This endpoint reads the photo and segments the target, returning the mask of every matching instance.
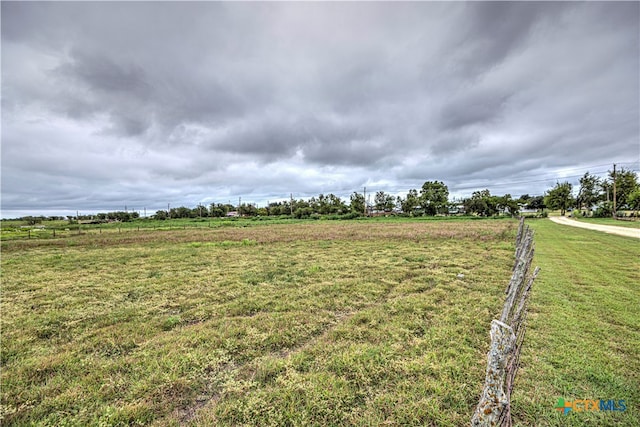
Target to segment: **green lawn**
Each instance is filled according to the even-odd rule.
[[[640,228],[640,220],[631,221],[623,220],[618,220],[611,218],[575,218],[579,221],[587,223],[597,224],[618,226],[623,227],[636,228]]]
[[[516,420],[524,424],[537,425],[580,426],[584,425],[611,426],[617,425],[640,426],[640,240],[610,235],[604,233],[559,225],[547,220],[534,220],[528,222],[535,231],[536,253],[534,264],[543,268],[532,290],[527,336],[513,402]],[[562,415],[552,409],[560,397],[566,400],[583,399],[625,399],[627,408],[626,412],[585,412]]]
[[[2,241],[1,393],[3,425],[363,425],[468,425],[484,381],[490,321],[499,316],[512,265],[516,222],[511,220],[377,221],[304,221],[161,231],[90,233],[55,239]],[[638,241],[556,225],[547,220],[531,220],[536,233],[537,264],[543,269],[531,295],[529,327],[514,399],[515,422],[522,425],[638,425],[640,339]],[[552,408],[559,398],[626,399],[629,408],[625,413],[604,414],[578,413],[563,417]]]

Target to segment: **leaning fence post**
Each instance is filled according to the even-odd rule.
[[[493,320],[491,324],[491,344],[490,349],[487,355],[487,366],[485,378],[485,385],[478,405],[472,420],[472,426],[494,426],[498,424],[508,403],[508,398],[504,388],[506,376],[506,365],[509,354],[512,352],[514,346],[515,338],[512,328],[506,324],[497,320]]]

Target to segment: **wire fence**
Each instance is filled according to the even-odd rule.
[[[141,223],[128,223],[116,224],[112,223],[104,224],[70,224],[66,226],[35,226],[3,227],[0,234],[0,240],[4,241],[17,240],[46,239],[61,239],[84,235],[94,235],[120,233],[162,231],[196,229],[211,228],[218,228],[228,226],[240,226],[230,221],[222,221],[176,222],[150,221]]]

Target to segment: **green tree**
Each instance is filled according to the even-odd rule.
[[[195,215],[191,209],[187,207],[183,206],[181,206],[177,208],[171,208],[170,213],[170,218],[186,218],[195,217]]]
[[[194,217],[207,217],[209,213],[208,209],[204,206],[202,204],[198,204],[195,208],[192,209],[191,216]]]
[[[270,202],[267,208],[269,215],[277,216],[284,215],[290,215],[290,207],[288,204],[281,202]]]
[[[315,213],[312,206],[311,201],[306,201],[301,199],[299,200],[293,200],[293,217],[300,219],[303,218],[308,218]]]
[[[243,216],[255,216],[259,213],[257,213],[257,208],[255,204],[247,203],[243,203],[240,207],[240,211]]]
[[[640,186],[638,186],[632,193],[628,195],[627,200],[628,205],[630,209],[634,211],[634,215],[637,216],[638,212],[639,210],[640,212]]]
[[[466,212],[470,214],[475,214],[486,217],[496,215],[498,212],[498,208],[499,198],[491,195],[489,189],[485,189],[480,191],[476,191],[472,193],[472,197],[464,200],[463,203]]]
[[[446,213],[448,209],[448,199],[449,193],[448,188],[442,181],[427,181],[422,186],[420,194],[420,202],[426,215],[435,215],[438,213]]]
[[[556,183],[556,186],[552,189],[548,191],[545,197],[545,204],[551,209],[558,209],[561,211],[561,215],[564,216],[567,209],[571,208],[574,204],[574,199],[572,195],[572,186],[568,181],[563,183]]]
[[[115,211],[113,212],[109,212],[105,214],[107,219],[110,220],[124,222],[128,222],[132,219],[136,219],[139,215],[135,212],[129,213],[130,212],[119,211]]]
[[[42,218],[40,217],[26,216],[21,219],[27,223],[27,225],[33,225],[38,224],[42,222]]]
[[[224,217],[229,211],[229,207],[226,205],[219,203],[212,203],[209,207],[209,215],[212,217]],[[232,209],[233,211],[233,206]]]
[[[395,200],[393,196],[382,191],[378,191],[375,196],[375,209],[379,211],[389,212],[392,211],[395,204]]]
[[[337,214],[346,213],[347,209],[344,203],[341,198],[331,193],[327,196],[329,208],[329,213]]]
[[[580,187],[576,203],[579,209],[585,208],[591,212],[591,207],[601,200],[602,196],[600,191],[601,185],[600,179],[596,176],[592,175],[587,171],[581,179],[580,177]]]
[[[530,198],[526,206],[529,209],[535,209],[539,211],[541,211],[546,208],[546,206],[544,202],[544,196],[535,196],[531,198]]]
[[[615,177],[616,195],[616,208],[619,209],[625,207],[628,203],[628,197],[638,186],[638,178],[636,172],[621,167],[616,173]],[[609,171],[609,181],[613,184],[613,172]]]
[[[311,197],[308,201],[309,208],[310,208],[312,213],[314,213],[318,214],[323,213],[322,210],[324,210],[324,195],[320,193],[319,198],[322,200],[320,200],[315,197]]]
[[[533,197],[528,194],[522,194],[517,200],[517,202],[526,206],[530,201]]]
[[[603,218],[608,218],[612,216],[613,214],[613,202],[609,201],[605,201],[600,203],[593,214],[594,217]]]
[[[286,201],[282,202],[281,209],[281,215],[293,215],[293,211],[295,204],[296,203],[292,200],[290,201]]]
[[[355,192],[350,196],[350,209],[352,213],[361,214],[365,214],[365,199],[363,195],[359,193]]]
[[[420,199],[417,190],[413,189],[410,189],[407,194],[407,195],[404,199],[399,196],[397,200],[404,214],[413,215],[416,209],[420,204]]]
[[[517,200],[512,199],[511,194],[506,194],[503,196],[497,198],[497,205],[498,209],[505,210],[511,216],[517,216],[519,212],[519,205]]]

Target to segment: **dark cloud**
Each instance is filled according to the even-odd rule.
[[[71,80],[68,84],[83,84],[93,91],[105,93],[125,93],[146,102],[150,97],[151,89],[146,77],[144,69],[139,65],[132,63],[116,63],[113,59],[75,49],[70,54],[70,60],[57,68],[57,72]]]
[[[470,193],[474,184],[484,188],[499,182],[495,191],[541,193],[547,184],[534,177],[549,176],[566,169],[638,159],[639,121],[639,3],[504,2],[346,3],[101,2],[2,2],[2,211],[61,209],[115,209],[124,204],[161,208],[167,204],[192,204],[243,195],[259,202],[289,195],[339,192],[344,197],[366,185],[399,192],[418,187],[427,179],[444,180],[454,194]]]
[[[503,95],[499,92],[475,93],[472,91],[461,94],[451,101],[443,105],[441,121],[443,130],[448,130],[462,128],[478,124],[489,123],[499,118],[509,98],[507,95]]]
[[[481,71],[483,67],[490,67],[501,62],[509,55],[523,48],[535,25],[541,17],[551,17],[562,12],[564,5],[560,3],[542,4],[535,2],[524,2],[520,3],[506,2],[469,3],[468,24],[463,41],[457,48],[469,53],[469,56],[464,58],[462,65],[470,68],[476,72]]]

